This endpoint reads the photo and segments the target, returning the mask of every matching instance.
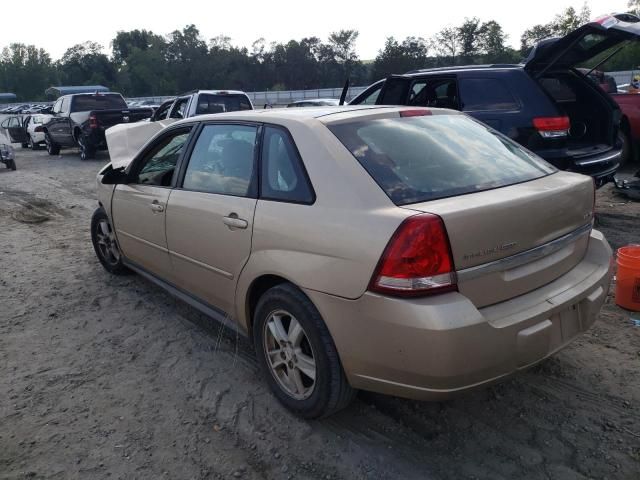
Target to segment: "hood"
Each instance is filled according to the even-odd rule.
[[[173,119],[166,119],[154,122],[147,121],[143,121],[132,123],[126,123],[114,125],[105,131],[105,136],[111,162],[114,168],[126,167],[146,143],[160,131],[177,120]]]
[[[534,47],[528,57],[524,62],[524,69],[532,73],[538,73],[546,71],[552,68],[557,69],[568,69],[576,66],[611,48],[621,44],[626,41],[633,41],[640,40],[640,18],[630,14],[617,14],[604,16],[582,26],[563,37],[543,40]]]

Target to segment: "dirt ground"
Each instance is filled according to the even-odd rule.
[[[350,408],[329,419],[307,422],[293,417],[277,403],[260,377],[250,345],[138,276],[115,277],[106,273],[95,258],[89,235],[89,218],[96,205],[93,178],[108,156],[83,163],[72,150],[56,157],[17,148],[17,172],[0,169],[0,478],[117,479],[294,479],[640,479],[640,327],[609,299],[594,327],[564,350],[537,367],[502,384],[441,403],[421,403],[362,392]],[[598,223],[615,247],[640,240],[640,203],[629,203],[606,187],[598,191]]]

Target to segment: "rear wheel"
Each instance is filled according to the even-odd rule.
[[[633,153],[632,144],[631,146],[630,136],[626,132],[621,130],[618,135],[619,140],[622,146],[621,151],[621,155],[620,164],[619,168],[622,168],[632,160]]]
[[[6,161],[6,168],[15,171],[17,167],[14,159],[13,159]]]
[[[38,143],[34,142],[32,137],[30,134],[29,139],[29,145],[33,151],[38,150],[39,150],[40,147]]]
[[[77,138],[78,143],[80,148],[80,154],[81,160],[87,160],[95,158],[96,151],[88,142],[84,135],[79,134]]]
[[[113,274],[120,275],[126,274],[130,272],[123,264],[122,257],[112,228],[108,217],[102,206],[94,212],[91,222],[91,236],[94,249],[97,256],[100,262],[107,271]]]
[[[53,141],[48,132],[46,133],[45,134],[45,141],[48,154],[53,156],[54,155],[58,155],[60,152],[60,146]]]
[[[292,285],[285,283],[272,288],[263,294],[259,301],[254,315],[253,334],[257,357],[264,375],[271,389],[280,402],[291,411],[305,418],[316,418],[329,415],[347,406],[356,394],[349,384],[341,365],[335,345],[328,330],[316,308],[304,293]]]

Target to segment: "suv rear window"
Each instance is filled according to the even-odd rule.
[[[110,95],[100,94],[98,95],[82,95],[74,97],[72,104],[72,112],[78,112],[98,110],[117,109],[126,109],[128,108],[123,98],[119,95]]]
[[[208,114],[228,112],[243,110],[251,110],[252,108],[248,98],[244,95],[226,95],[204,94],[200,94],[198,98],[198,102],[196,110],[196,115],[203,114]]]
[[[496,78],[470,78],[460,80],[461,93],[464,104],[465,111],[482,111],[489,110],[494,111],[498,110],[503,111],[519,109],[517,103],[504,81]]]
[[[327,126],[354,156],[396,205],[402,205],[491,189],[540,178],[554,172],[555,168],[501,134],[464,115],[437,114],[417,117],[373,119]]]

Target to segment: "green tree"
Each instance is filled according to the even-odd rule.
[[[95,42],[88,41],[83,43],[75,45],[67,50],[59,62],[59,69],[61,82],[67,85],[89,85],[102,84],[108,86],[114,86],[116,79],[116,69],[114,65],[106,55],[102,53],[102,46]]]
[[[373,63],[371,74],[372,81],[386,77],[391,74],[403,73],[428,66],[428,49],[425,39],[418,37],[408,37],[401,43],[397,41],[394,37],[387,37],[384,48],[379,51]]]
[[[541,40],[548,38],[563,36],[574,30],[583,24],[589,21],[591,13],[586,2],[578,13],[573,7],[568,7],[561,13],[556,15],[553,20],[546,24],[538,24],[526,30],[521,37],[521,55],[526,56],[533,46]]]
[[[43,49],[30,45],[26,45],[19,43],[14,43],[3,49],[0,58],[0,90],[15,93],[19,100],[33,100],[44,99],[44,90],[58,81],[56,69],[48,53]]]

